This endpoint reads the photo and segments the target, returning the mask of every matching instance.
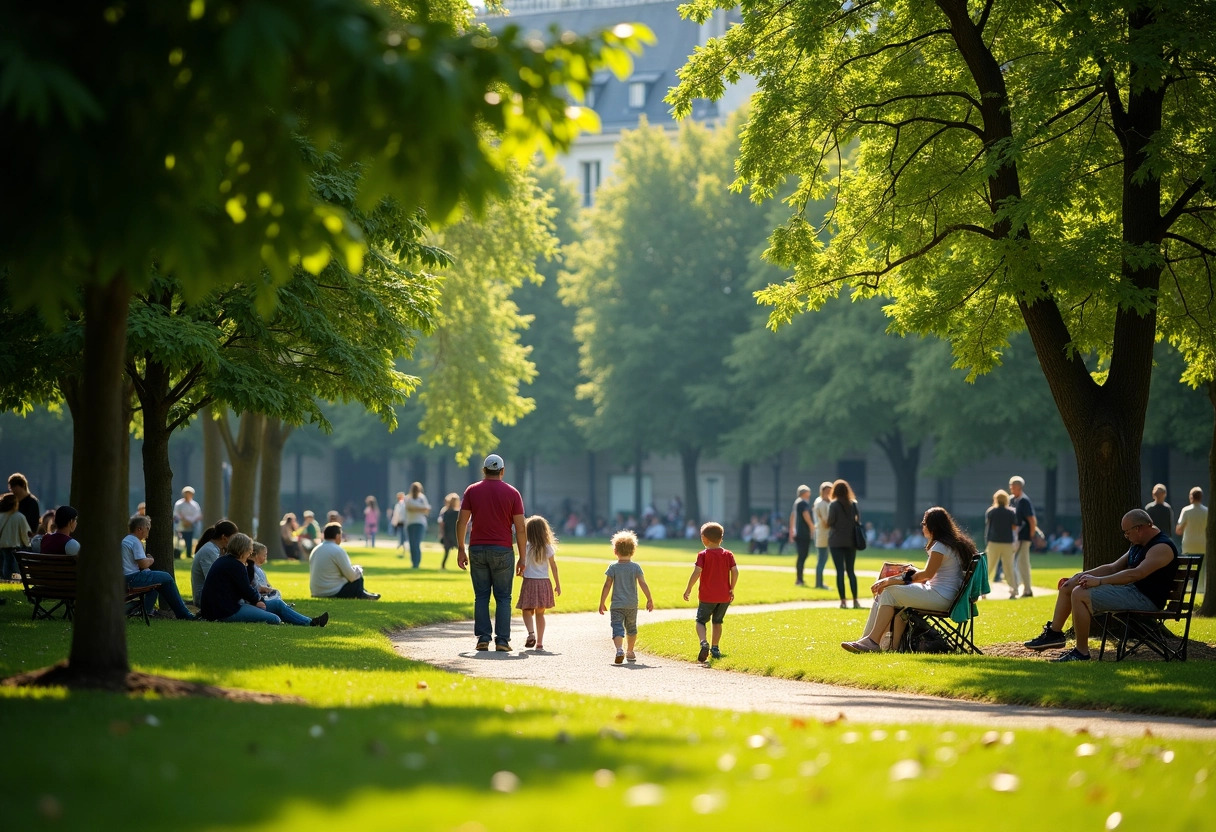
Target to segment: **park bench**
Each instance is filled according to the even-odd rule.
[[[24,592],[33,607],[32,620],[60,618],[71,621],[77,596],[77,572],[78,556],[47,554],[19,551],[15,554],[18,561]],[[125,595],[124,599],[125,611],[128,616],[142,616],[145,623],[150,626],[150,619],[144,607],[144,595],[158,588],[160,584],[131,588],[124,584]]]
[[[978,574],[987,576],[987,562],[985,553],[978,553],[964,569],[959,590],[949,608],[941,611],[915,608],[902,608],[896,611],[908,620],[901,643],[897,646],[898,652],[924,652],[917,647],[926,632],[935,634],[942,647],[940,652],[982,654],[981,650],[974,644],[974,610],[968,595],[973,578]],[[963,620],[956,620],[953,611],[963,604]]]
[[[1176,574],[1164,607],[1160,611],[1121,610],[1100,612],[1095,617],[1101,619],[1102,637],[1099,660],[1103,657],[1108,638],[1116,642],[1115,660],[1120,661],[1141,646],[1147,647],[1168,662],[1172,660],[1186,661],[1190,625],[1203,555],[1179,555]],[[1166,620],[1185,621],[1182,635],[1178,637],[1164,625]],[[1171,643],[1180,638],[1177,644]]]

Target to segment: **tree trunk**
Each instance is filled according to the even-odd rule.
[[[1042,516],[1041,522],[1046,535],[1057,527],[1058,505],[1058,472],[1058,465],[1053,464],[1045,469],[1045,484],[1043,497]]]
[[[219,430],[229,457],[231,468],[231,482],[227,516],[241,532],[252,535],[257,475],[265,417],[261,414],[246,412],[240,416],[238,431],[236,437],[232,436],[228,414],[224,409],[218,422]]]
[[[635,447],[634,475],[635,474],[634,492],[634,517],[640,522],[643,505],[643,482],[642,469],[644,458],[643,450],[640,444]]]
[[[203,522],[205,526],[212,526],[227,515],[223,497],[223,443],[218,423],[210,409],[206,409],[201,415],[203,436],[203,494],[200,502],[203,513]]]
[[[692,519],[699,525],[711,518],[704,518],[699,502],[698,473],[698,465],[700,448],[683,448],[680,453],[682,465],[684,488],[686,493],[685,504],[685,516]]]
[[[282,512],[280,500],[283,448],[293,428],[276,418],[266,417],[263,428],[262,451],[258,508],[259,528],[258,539],[267,546],[270,557],[284,557],[278,538],[278,521]]]
[[[920,524],[916,508],[916,495],[921,446],[919,442],[905,448],[902,433],[898,429],[876,440],[886,455],[895,477],[896,493],[893,527],[911,530]]]
[[[124,378],[122,394],[122,427],[120,453],[122,461],[120,465],[118,487],[121,498],[124,526],[124,530],[134,507],[130,504],[130,458],[131,426],[134,414],[132,402],[133,394],[133,388],[128,380]]]
[[[737,520],[741,529],[750,522],[752,500],[751,491],[751,472],[750,463],[741,463],[739,470],[739,502]]]
[[[1115,560],[1128,547],[1121,531],[1120,519],[1128,510],[1140,506],[1140,442],[1143,419],[1135,426],[1128,425],[1128,419],[1122,414],[1109,414],[1107,418],[1097,418],[1088,428],[1073,435],[1078,471],[1078,483],[1081,499],[1084,568],[1089,569]]]
[[[1148,453],[1149,477],[1153,484],[1164,484],[1168,487],[1170,479],[1170,445],[1163,443],[1149,445]],[[1174,496],[1175,503],[1179,505],[1185,504],[1179,496]],[[1165,530],[1168,534],[1173,535],[1173,530]]]
[[[130,288],[122,275],[104,285],[89,285],[84,289],[85,339],[79,404],[87,403],[88,412],[73,420],[76,443],[74,461],[81,469],[73,472],[73,482],[88,483],[74,495],[81,519],[78,536],[82,550],[77,573],[78,598],[75,605],[68,668],[72,676],[115,680],[129,671],[123,603],[124,591],[120,557],[109,556],[126,533],[127,497],[116,488],[129,461],[122,457],[124,425],[123,370],[126,354],[126,329]]]
[[[1203,600],[1198,613],[1203,616],[1216,616],[1216,568],[1209,561],[1216,553],[1216,513],[1213,509],[1216,502],[1216,379],[1206,383],[1207,392],[1213,407],[1214,416],[1212,442],[1209,453],[1209,487],[1207,491],[1207,501],[1209,508],[1206,528],[1205,561],[1204,572],[1206,573]]]
[[[142,453],[145,490],[146,511],[152,522],[146,544],[146,551],[155,560],[153,568],[173,574],[175,560],[173,510],[173,477],[169,449],[170,432],[166,426],[166,414],[151,411],[144,405],[144,436]]]

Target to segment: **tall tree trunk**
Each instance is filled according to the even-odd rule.
[[[175,561],[173,511],[173,477],[169,449],[170,432],[166,425],[167,414],[151,413],[145,404],[144,411],[144,437],[142,449],[146,510],[152,521],[146,545],[147,553],[154,558],[154,568],[173,574]]]
[[[1053,464],[1045,469],[1045,484],[1044,488],[1041,524],[1044,529],[1044,534],[1048,534],[1055,529],[1058,523],[1058,507],[1059,503],[1058,494],[1059,471],[1057,465]]]
[[[588,491],[586,524],[589,533],[593,533],[597,527],[597,516],[596,487],[597,483],[596,462],[596,451],[588,450]]]
[[[122,498],[124,529],[133,509],[130,500],[130,460],[131,428],[134,412],[132,401],[134,392],[129,380],[124,377],[122,397],[122,428],[120,454],[122,460],[117,487]]]
[[[751,489],[751,468],[750,463],[741,463],[739,470],[739,502],[737,518],[740,528],[746,525],[750,520],[752,502]]]
[[[912,529],[920,523],[916,508],[916,494],[919,469],[921,447],[919,441],[915,444],[905,447],[902,433],[897,429],[878,439],[877,444],[884,450],[895,477],[896,491],[894,522],[895,528]]]
[[[640,444],[635,447],[634,474],[635,481],[634,486],[634,517],[640,522],[641,515],[643,507],[643,481],[642,468],[644,460],[644,452]]]
[[[218,423],[211,410],[207,408],[201,415],[203,438],[203,494],[200,502],[203,513],[203,524],[210,527],[227,515],[223,497],[223,441]]]
[[[409,475],[411,478],[411,484],[416,481],[422,484],[425,492],[428,469],[428,462],[426,457],[421,454],[415,454],[409,458]],[[518,481],[521,486],[527,470],[521,465],[516,466]]]
[[[74,413],[74,432],[78,448],[86,453],[73,459],[80,464],[82,481],[88,483],[75,497],[81,520],[78,536],[84,554],[78,560],[77,590],[68,667],[71,675],[106,680],[122,678],[129,670],[123,602],[123,579],[120,558],[105,554],[115,552],[118,543],[126,533],[127,497],[115,487],[122,479],[121,471],[129,462],[122,456],[124,425],[123,370],[126,354],[126,331],[130,288],[124,276],[118,276],[105,285],[89,285],[84,289],[85,339],[79,404],[87,403],[89,413]]]
[[[710,519],[717,519],[704,517],[699,501],[698,474],[698,465],[700,448],[681,448],[681,458],[684,488],[686,493],[685,506],[685,516],[692,519],[699,525]]]
[[[258,539],[267,546],[271,557],[284,557],[278,538],[278,522],[282,509],[280,499],[283,448],[294,427],[277,418],[266,417],[264,422],[261,455],[261,464],[258,506],[259,530]]]
[[[773,465],[773,510],[774,516],[780,518],[782,515],[780,484],[781,462],[781,454],[779,453],[775,458]]]
[[[1212,442],[1209,453],[1209,487],[1206,493],[1206,497],[1209,508],[1206,528],[1205,561],[1205,578],[1204,595],[1199,613],[1204,616],[1216,616],[1216,566],[1208,561],[1216,555],[1216,504],[1216,379],[1206,383],[1207,393],[1212,404],[1214,413]]]
[[[1045,274],[1038,294],[1018,298],[1019,307],[1077,458],[1086,570],[1095,567],[1126,548],[1120,529],[1121,516],[1130,508],[1140,505],[1140,451],[1152,369],[1156,308],[1143,313],[1129,306],[1116,311],[1109,372],[1103,385],[1095,382],[1079,353],[1072,349],[1073,339]],[[1122,149],[1122,242],[1125,251],[1158,251],[1167,226],[1161,214],[1161,183],[1150,158],[1150,144],[1159,134],[1167,85],[1151,83],[1157,62],[1164,64],[1164,55],[1139,55],[1135,47],[1140,32],[1158,24],[1154,5],[1131,5],[1125,15],[1132,59],[1118,70],[1107,68],[1105,78],[1112,129]],[[984,144],[991,166],[987,190],[994,214],[1022,198],[1017,156],[1000,149],[1014,139],[1013,114],[1002,66],[985,42],[980,27],[970,18],[966,2],[936,0],[979,94]],[[1140,256],[1122,261],[1120,281],[1125,291],[1151,296],[1159,289],[1161,266],[1152,258]],[[1030,240],[1028,226],[1014,226],[1011,215],[993,218],[992,233],[999,240]],[[1125,70],[1128,77],[1145,79],[1130,86],[1126,102],[1122,101],[1115,78]]]
[[[227,411],[223,410],[218,421],[221,436],[228,454],[231,467],[231,482],[227,516],[241,532],[252,535],[257,475],[265,417],[259,413],[245,412],[240,416],[237,435],[233,437]]]
[[[81,376],[71,376],[59,380],[59,387],[72,418],[72,429],[73,437],[71,459],[71,472],[69,486],[68,504],[74,507],[79,505],[82,496],[89,486],[88,477],[88,461],[91,455],[88,450],[84,421],[91,417],[85,413],[83,384]]]

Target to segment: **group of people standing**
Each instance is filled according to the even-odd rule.
[[[422,555],[421,544],[426,532],[429,516],[432,509],[420,482],[413,482],[408,495],[398,491],[395,504],[389,512],[391,526],[397,532],[399,557],[405,558],[407,541],[412,568],[420,568]],[[441,569],[445,569],[451,549],[456,548],[457,522],[461,503],[460,496],[450,492],[444,499],[444,505],[438,514],[439,530],[439,540],[444,550]],[[365,529],[371,529],[373,524],[378,524],[379,514],[374,497],[370,496],[366,498],[365,515]],[[374,532],[368,531],[369,545],[374,546]]]
[[[860,608],[855,565],[859,539],[864,539],[860,513],[854,492],[846,480],[839,479],[834,482],[821,482],[818,499],[810,503],[811,488],[807,485],[798,486],[796,499],[789,519],[788,536],[794,541],[796,549],[796,585],[805,586],[804,569],[813,539],[818,553],[815,588],[828,589],[823,580],[825,567],[830,554],[836,574],[836,586],[842,608],[847,608],[846,577],[854,608]]]
[[[1033,597],[1031,578],[1030,554],[1033,537],[1040,533],[1033,504],[1024,491],[1024,478],[1014,475],[1009,481],[1009,491],[997,490],[993,496],[993,504],[985,514],[985,536],[987,556],[992,569],[992,581],[996,580],[1000,569],[1009,585],[1011,599]]]

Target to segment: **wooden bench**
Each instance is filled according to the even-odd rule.
[[[1101,618],[1102,638],[1099,660],[1103,657],[1108,637],[1116,642],[1115,660],[1120,661],[1141,646],[1147,647],[1168,662],[1172,660],[1186,661],[1190,625],[1203,555],[1178,555],[1175,578],[1164,607],[1158,611],[1127,610],[1103,611],[1095,615],[1095,625]],[[1170,643],[1177,637],[1163,623],[1168,620],[1186,622],[1178,645]]]
[[[78,556],[46,554],[16,551],[25,596],[33,606],[32,620],[60,618],[71,621],[77,596],[77,574]],[[124,599],[125,611],[128,616],[142,616],[146,625],[150,625],[150,620],[144,605],[144,596],[160,587],[160,583],[136,588],[127,587],[124,581],[125,595]]]

